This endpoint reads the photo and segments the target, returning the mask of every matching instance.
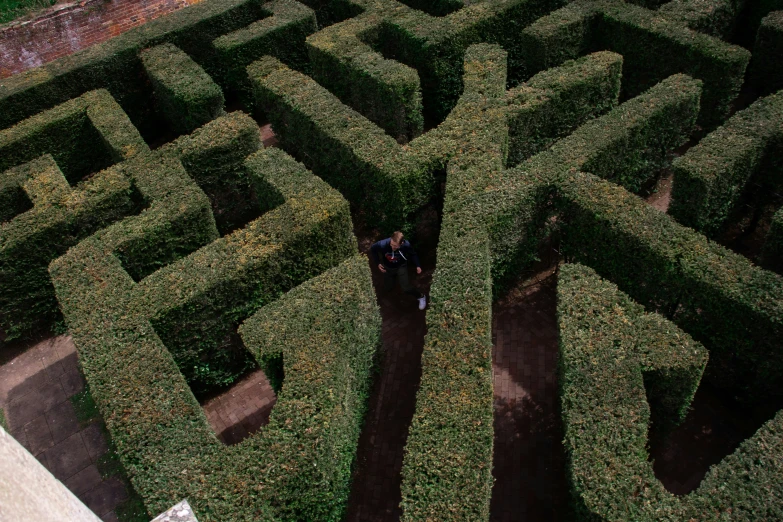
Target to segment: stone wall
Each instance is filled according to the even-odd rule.
[[[0,520],[14,521],[33,520],[40,522],[100,522],[99,518],[93,513],[12,437],[0,426],[0,465]]]
[[[82,1],[57,5],[32,20],[10,23],[0,27],[0,78],[5,78],[106,40],[153,19],[202,0],[84,0]]]

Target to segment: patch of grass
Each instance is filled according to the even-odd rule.
[[[89,386],[86,384],[84,390],[72,396],[70,399],[74,407],[79,424],[82,428],[91,423],[97,420],[103,421],[102,420],[100,413],[95,402],[92,397],[89,390]]]
[[[0,0],[0,23],[6,23],[35,11],[50,7],[55,4],[55,0]]]
[[[116,477],[123,483],[128,493],[128,499],[121,504],[114,510],[120,522],[147,522],[150,518],[145,508],[142,500],[131,484],[126,472],[120,461],[114,444],[106,428],[101,415],[87,385],[83,391],[76,394],[70,398],[75,410],[81,428],[96,421],[100,426],[101,430],[108,445],[108,450],[97,459],[96,466],[102,478]],[[0,423],[5,422],[0,408]]]
[[[0,410],[0,425],[4,430],[8,431],[8,424],[5,415],[4,411],[1,407]]]
[[[141,497],[133,489],[129,489],[129,498],[124,502],[115,508],[115,513],[120,522],[148,522],[150,518],[143,504]]]

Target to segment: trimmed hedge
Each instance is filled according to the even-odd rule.
[[[667,492],[655,476],[646,448],[652,409],[653,422],[676,423],[684,417],[707,361],[706,350],[687,334],[659,315],[646,313],[642,307],[590,269],[579,265],[564,265],[560,270],[558,286],[558,319],[560,330],[559,382],[568,466],[576,516],[579,520],[644,521],[700,520],[704,518],[726,520],[776,520],[783,516],[783,489],[780,478],[783,473],[783,461],[780,454],[783,437],[783,414],[779,413],[731,455],[710,469],[698,489],[686,496],[676,496]]]
[[[750,78],[754,85],[763,93],[775,92],[783,88],[783,49],[783,11],[775,11],[763,18],[756,37],[750,71]]]
[[[145,70],[152,83],[156,101],[160,111],[173,130],[178,133],[188,133],[222,114],[225,100],[221,89],[200,66],[186,54],[172,44],[163,44],[143,51],[139,54]]]
[[[246,108],[251,109],[253,103],[252,88],[248,81],[246,67],[254,61],[266,55],[273,55],[295,69],[306,71],[310,69],[305,42],[307,36],[317,31],[318,26],[315,14],[313,10],[293,0],[273,0],[262,5],[260,11],[266,17],[247,26],[219,37],[212,42],[218,57],[215,67],[220,69],[219,77],[223,79],[226,85],[239,94],[242,101]]]
[[[85,181],[79,181],[85,174],[98,171],[114,162],[130,158],[149,149],[120,108],[106,91],[93,91],[34,117],[0,133],[0,168],[14,167],[0,174],[0,197],[5,222],[0,233],[0,324],[10,341],[36,328],[51,327],[60,317],[47,269],[49,262],[95,231],[137,210],[140,198],[128,179],[116,167],[101,171]]]
[[[165,154],[171,154],[179,158],[187,171],[210,199],[219,231],[224,235],[240,227],[259,215],[260,211],[267,210],[258,206],[258,196],[253,189],[253,185],[244,163],[245,158],[262,147],[258,126],[252,118],[240,111],[235,111],[167,144],[159,149]]]
[[[195,59],[224,88],[230,83],[226,78],[225,62],[212,43],[219,37],[248,26],[267,15],[273,16],[296,2],[276,1],[268,8],[254,0],[211,0],[192,5],[128,31],[107,41],[25,72],[0,81],[0,128],[6,127],[52,106],[96,88],[107,88],[142,132],[154,131],[157,121],[148,100],[151,94],[145,85],[145,73],[138,55],[142,49],[166,43],[173,44]],[[296,32],[286,32],[289,24],[283,19],[280,33],[299,38],[296,42],[287,40],[283,46],[265,48],[262,54],[278,54],[282,57],[288,56],[288,50],[298,46],[300,56],[304,56],[304,35]],[[236,73],[242,76],[245,71],[241,70]]]
[[[728,41],[733,35],[737,20],[745,4],[745,0],[673,0],[661,6],[658,12],[676,23],[680,23],[693,30],[708,34]]]
[[[124,269],[135,281],[139,281],[158,269],[191,253],[219,237],[208,198],[184,169],[178,158],[157,152],[147,155],[140,155],[115,167],[132,181],[133,185],[141,194],[145,202],[145,208],[137,215],[131,216],[96,233],[92,238],[120,261]]]
[[[783,275],[783,207],[773,215],[765,241],[762,253],[762,264],[767,268]]]
[[[699,114],[699,124],[706,127],[714,127],[721,123],[728,114],[731,103],[739,92],[751,54],[741,47],[729,44],[710,36],[690,30],[652,11],[634,5],[601,0],[596,2],[575,2],[538,20],[522,32],[521,42],[531,58],[528,68],[531,72],[557,65],[564,59],[575,58],[588,51],[610,50],[623,55],[623,96],[635,96],[675,73],[684,73],[704,81],[703,106],[708,109]]]
[[[678,127],[650,126],[661,133],[637,133],[634,129],[644,129],[651,120],[651,111],[629,111],[630,106],[647,107],[640,97],[625,103],[607,115],[587,124],[546,151],[504,174],[504,183],[488,194],[485,200],[493,205],[486,213],[508,227],[498,234],[501,238],[528,237],[525,221],[515,227],[514,214],[527,199],[532,184],[555,193],[554,210],[558,212],[557,225],[561,231],[561,251],[594,268],[642,304],[663,313],[713,351],[708,376],[717,385],[755,396],[778,396],[780,392],[774,385],[783,368],[778,339],[783,338],[783,288],[779,276],[753,267],[747,260],[707,241],[703,236],[678,224],[620,187],[591,175],[571,174],[588,165],[602,178],[618,164],[644,165],[666,153],[658,144],[667,143],[674,147],[687,134],[688,118]],[[659,87],[657,92],[680,92],[680,102],[694,108],[697,104],[699,83],[684,76],[675,76]],[[500,243],[506,256],[499,256],[493,266],[501,265],[514,251],[514,239],[504,239]],[[538,207],[530,207],[526,215],[543,211]],[[610,164],[594,160],[603,157],[611,158]],[[629,134],[638,138],[626,139]]]
[[[346,202],[334,191],[276,148],[259,152],[247,160],[249,170],[266,183],[276,186],[285,202],[244,229],[217,241],[135,283],[124,271],[115,255],[117,232],[132,219],[140,236],[156,237],[163,223],[150,221],[145,229],[136,215],[85,240],[51,264],[50,271],[92,393],[117,446],[121,461],[150,513],[160,512],[180,498],[188,498],[200,520],[277,520],[294,510],[307,519],[338,520],[318,517],[318,513],[341,513],[343,499],[328,499],[330,504],[322,504],[325,484],[332,480],[327,469],[345,470],[352,458],[350,432],[325,431],[310,409],[303,407],[308,398],[297,393],[297,373],[325,380],[331,390],[319,389],[319,395],[334,393],[335,415],[345,406],[346,426],[354,425],[361,417],[371,358],[379,339],[379,319],[364,258],[354,258],[274,307],[271,314],[292,306],[287,318],[326,317],[331,312],[342,321],[323,321],[312,334],[296,329],[304,324],[277,324],[276,333],[301,339],[302,347],[323,348],[333,324],[334,343],[349,348],[343,357],[320,367],[302,350],[284,351],[286,382],[270,422],[263,432],[234,447],[225,447],[217,440],[169,350],[158,334],[183,335],[173,321],[178,313],[191,322],[197,315],[211,323],[232,320],[237,323],[287,288],[357,253]],[[314,446],[325,473],[316,484],[310,484],[314,504],[278,504],[275,474],[283,473],[282,479],[296,481],[295,467],[311,469],[313,462],[300,452],[308,445]],[[180,212],[176,194],[170,194],[170,216]],[[341,353],[333,350],[318,355],[324,363]],[[251,332],[249,337],[253,343],[266,342]],[[334,385],[342,379],[345,386],[339,394]],[[349,363],[356,379],[351,379],[344,364]],[[342,300],[331,297],[338,287]],[[170,156],[161,155],[163,161],[174,162]],[[318,436],[333,435],[329,441]]]
[[[524,49],[520,46],[518,36],[523,28],[544,14],[565,4],[563,0],[489,0],[468,5],[443,17],[434,17],[416,9],[395,8],[393,14],[385,15],[385,23],[381,24],[375,40],[377,50],[386,56],[391,57],[417,70],[423,94],[425,117],[434,122],[441,122],[453,108],[463,91],[461,68],[466,49],[472,44],[486,42],[501,45],[508,53],[510,81],[516,83],[524,77],[521,67],[523,63]],[[367,2],[367,8],[375,7],[375,2]]]
[[[428,331],[422,356],[422,374],[413,418],[406,445],[402,473],[402,520],[488,520],[492,483],[493,409],[491,343],[491,316],[492,292],[488,238],[477,209],[464,206],[465,199],[482,191],[502,171],[507,137],[505,90],[506,54],[498,47],[484,44],[470,47],[465,56],[465,92],[454,112],[464,109],[473,113],[475,137],[466,129],[460,139],[464,148],[448,163],[446,196],[438,249],[438,264],[430,291],[431,305],[427,315]]]
[[[283,291],[333,266],[356,249],[348,206],[339,194],[280,151],[272,150],[247,159],[248,174],[253,178],[261,178],[274,187],[274,179],[268,178],[265,171],[270,163],[282,162],[287,175],[298,179],[296,190],[284,195],[291,202],[269,211],[243,228],[213,242],[194,253],[146,277],[137,287],[137,297],[156,331],[171,352],[181,371],[198,395],[219,386],[231,383],[254,364],[243,349],[231,347],[231,336],[239,322],[252,311],[276,298]]]
[[[596,32],[598,48],[612,50],[624,56],[623,82],[627,95],[632,96],[647,89],[669,75],[682,72],[703,81],[702,106],[707,109],[699,114],[699,123],[706,127],[715,127],[728,116],[731,103],[739,93],[751,54],[743,48],[687,29],[679,25],[662,21],[654,12],[628,4],[607,3],[602,9],[602,17]]]
[[[567,137],[559,141],[547,150],[531,158],[520,166],[518,171],[510,170],[506,176],[518,176],[527,171],[565,172],[571,169],[589,171],[635,192],[666,164],[667,152],[687,142],[698,112],[701,89],[701,82],[684,75],[675,75],[666,79],[639,96],[630,100],[603,116],[587,122]]]
[[[509,107],[509,152],[508,165],[514,166],[536,153],[548,148],[559,138],[569,134],[585,121],[603,113],[615,106],[619,97],[622,56],[608,52],[600,52],[572,61],[568,61],[561,66],[539,73],[524,84],[509,91],[507,95]]]
[[[0,131],[0,172],[38,158],[44,154],[51,154],[71,184],[75,184],[84,177],[141,152],[150,150],[121,108],[107,91],[101,89],[89,92],[30,118],[10,128]]]
[[[778,384],[783,376],[783,355],[780,350],[780,340],[783,336],[783,278],[754,266],[745,258],[709,241],[703,236],[683,226],[617,186],[590,175],[578,173],[564,177],[558,183],[560,198],[558,204],[562,210],[562,249],[566,255],[592,267],[603,277],[610,279],[633,298],[653,310],[659,311],[710,349],[710,362],[706,375],[716,386],[729,389],[742,398],[781,398],[781,391]]]
[[[341,103],[335,96],[308,77],[291,70],[274,58],[266,57],[248,67],[248,73],[253,84],[257,103],[268,114],[284,148],[306,162],[313,171],[339,190],[354,204],[367,210],[371,220],[375,220],[381,228],[392,230],[404,224],[409,215],[426,202],[432,189],[432,175],[426,171],[389,136],[369,120]]]
[[[421,134],[423,129],[422,96],[417,71],[395,60],[386,59],[367,44],[379,36],[379,26],[385,22],[378,12],[372,11],[365,14],[328,27],[308,37],[306,42],[312,67],[312,78],[336,96],[383,129],[401,144]]]
[[[321,275],[297,287],[248,318],[239,329],[247,348],[259,361],[269,357],[283,359],[285,382],[263,436],[264,460],[260,472],[273,491],[265,495],[281,520],[343,521],[350,491],[351,473],[367,403],[375,353],[381,342],[381,321],[366,257],[355,256]]]
[[[458,104],[442,124],[412,141],[405,147],[401,147],[377,126],[343,104],[333,95],[310,79],[287,68],[274,58],[265,58],[247,68],[256,89],[257,102],[269,115],[284,148],[297,156],[318,174],[342,191],[353,204],[367,211],[370,219],[384,229],[410,228],[410,216],[428,200],[433,189],[435,172],[444,168],[451,157],[459,151],[466,133],[481,125],[476,112],[465,103]],[[569,92],[570,99],[566,101],[561,94],[549,104],[543,103],[534,108],[532,118],[540,111],[558,111],[571,114],[574,106],[586,107],[595,102],[599,111],[605,106],[600,88],[581,87],[580,74],[588,74],[588,63],[599,62],[606,55],[602,54],[540,78],[540,87],[549,89],[550,93]],[[551,125],[536,134],[543,144],[568,131],[567,125]],[[513,104],[515,113],[520,118],[519,96],[509,96],[507,103]],[[572,73],[568,89],[557,87],[563,80],[559,76],[567,72]],[[521,148],[521,137],[513,143]],[[498,84],[497,90],[505,92],[505,87]],[[594,70],[601,71],[601,67],[596,65]]]
[[[767,174],[780,154],[783,141],[783,92],[758,100],[746,109],[735,114],[721,127],[708,135],[699,143],[673,162],[674,183],[669,213],[681,223],[709,235],[714,235],[724,223],[749,180]]]

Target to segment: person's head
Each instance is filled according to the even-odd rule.
[[[394,231],[390,238],[390,243],[393,250],[399,249],[403,241],[403,233],[400,231]]]

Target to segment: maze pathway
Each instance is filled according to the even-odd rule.
[[[425,313],[418,310],[416,301],[396,288],[388,294],[384,294],[382,277],[376,269],[373,273],[373,282],[382,316],[383,358],[370,399],[364,427],[359,443],[356,468],[346,521],[395,521],[400,519],[400,490],[403,450],[415,407],[415,398],[421,375],[421,357],[426,332]],[[424,270],[415,281],[416,287],[428,294],[434,267],[434,254],[422,248],[418,250]],[[360,250],[367,252],[374,238],[359,236]]]
[[[238,443],[267,424],[272,409],[276,401],[276,396],[270,384],[262,370],[256,370],[246,376],[223,393],[207,401],[203,406],[207,418],[220,440],[229,445]]]
[[[495,303],[493,308],[493,358],[495,419],[493,475],[495,479],[492,495],[490,521],[509,522],[523,520],[564,520],[562,510],[567,499],[567,488],[562,441],[562,428],[557,405],[557,384],[556,379],[558,344],[556,312],[555,275],[548,271],[519,284],[504,298]]]
[[[79,372],[75,345],[67,335],[43,340],[0,366],[0,407],[5,413],[9,432],[59,480],[63,482],[80,500],[105,521],[117,520],[114,509],[128,497],[124,484],[116,477],[103,478],[96,464],[108,449],[100,422],[92,422],[81,429],[70,398],[84,389],[85,382]]]

